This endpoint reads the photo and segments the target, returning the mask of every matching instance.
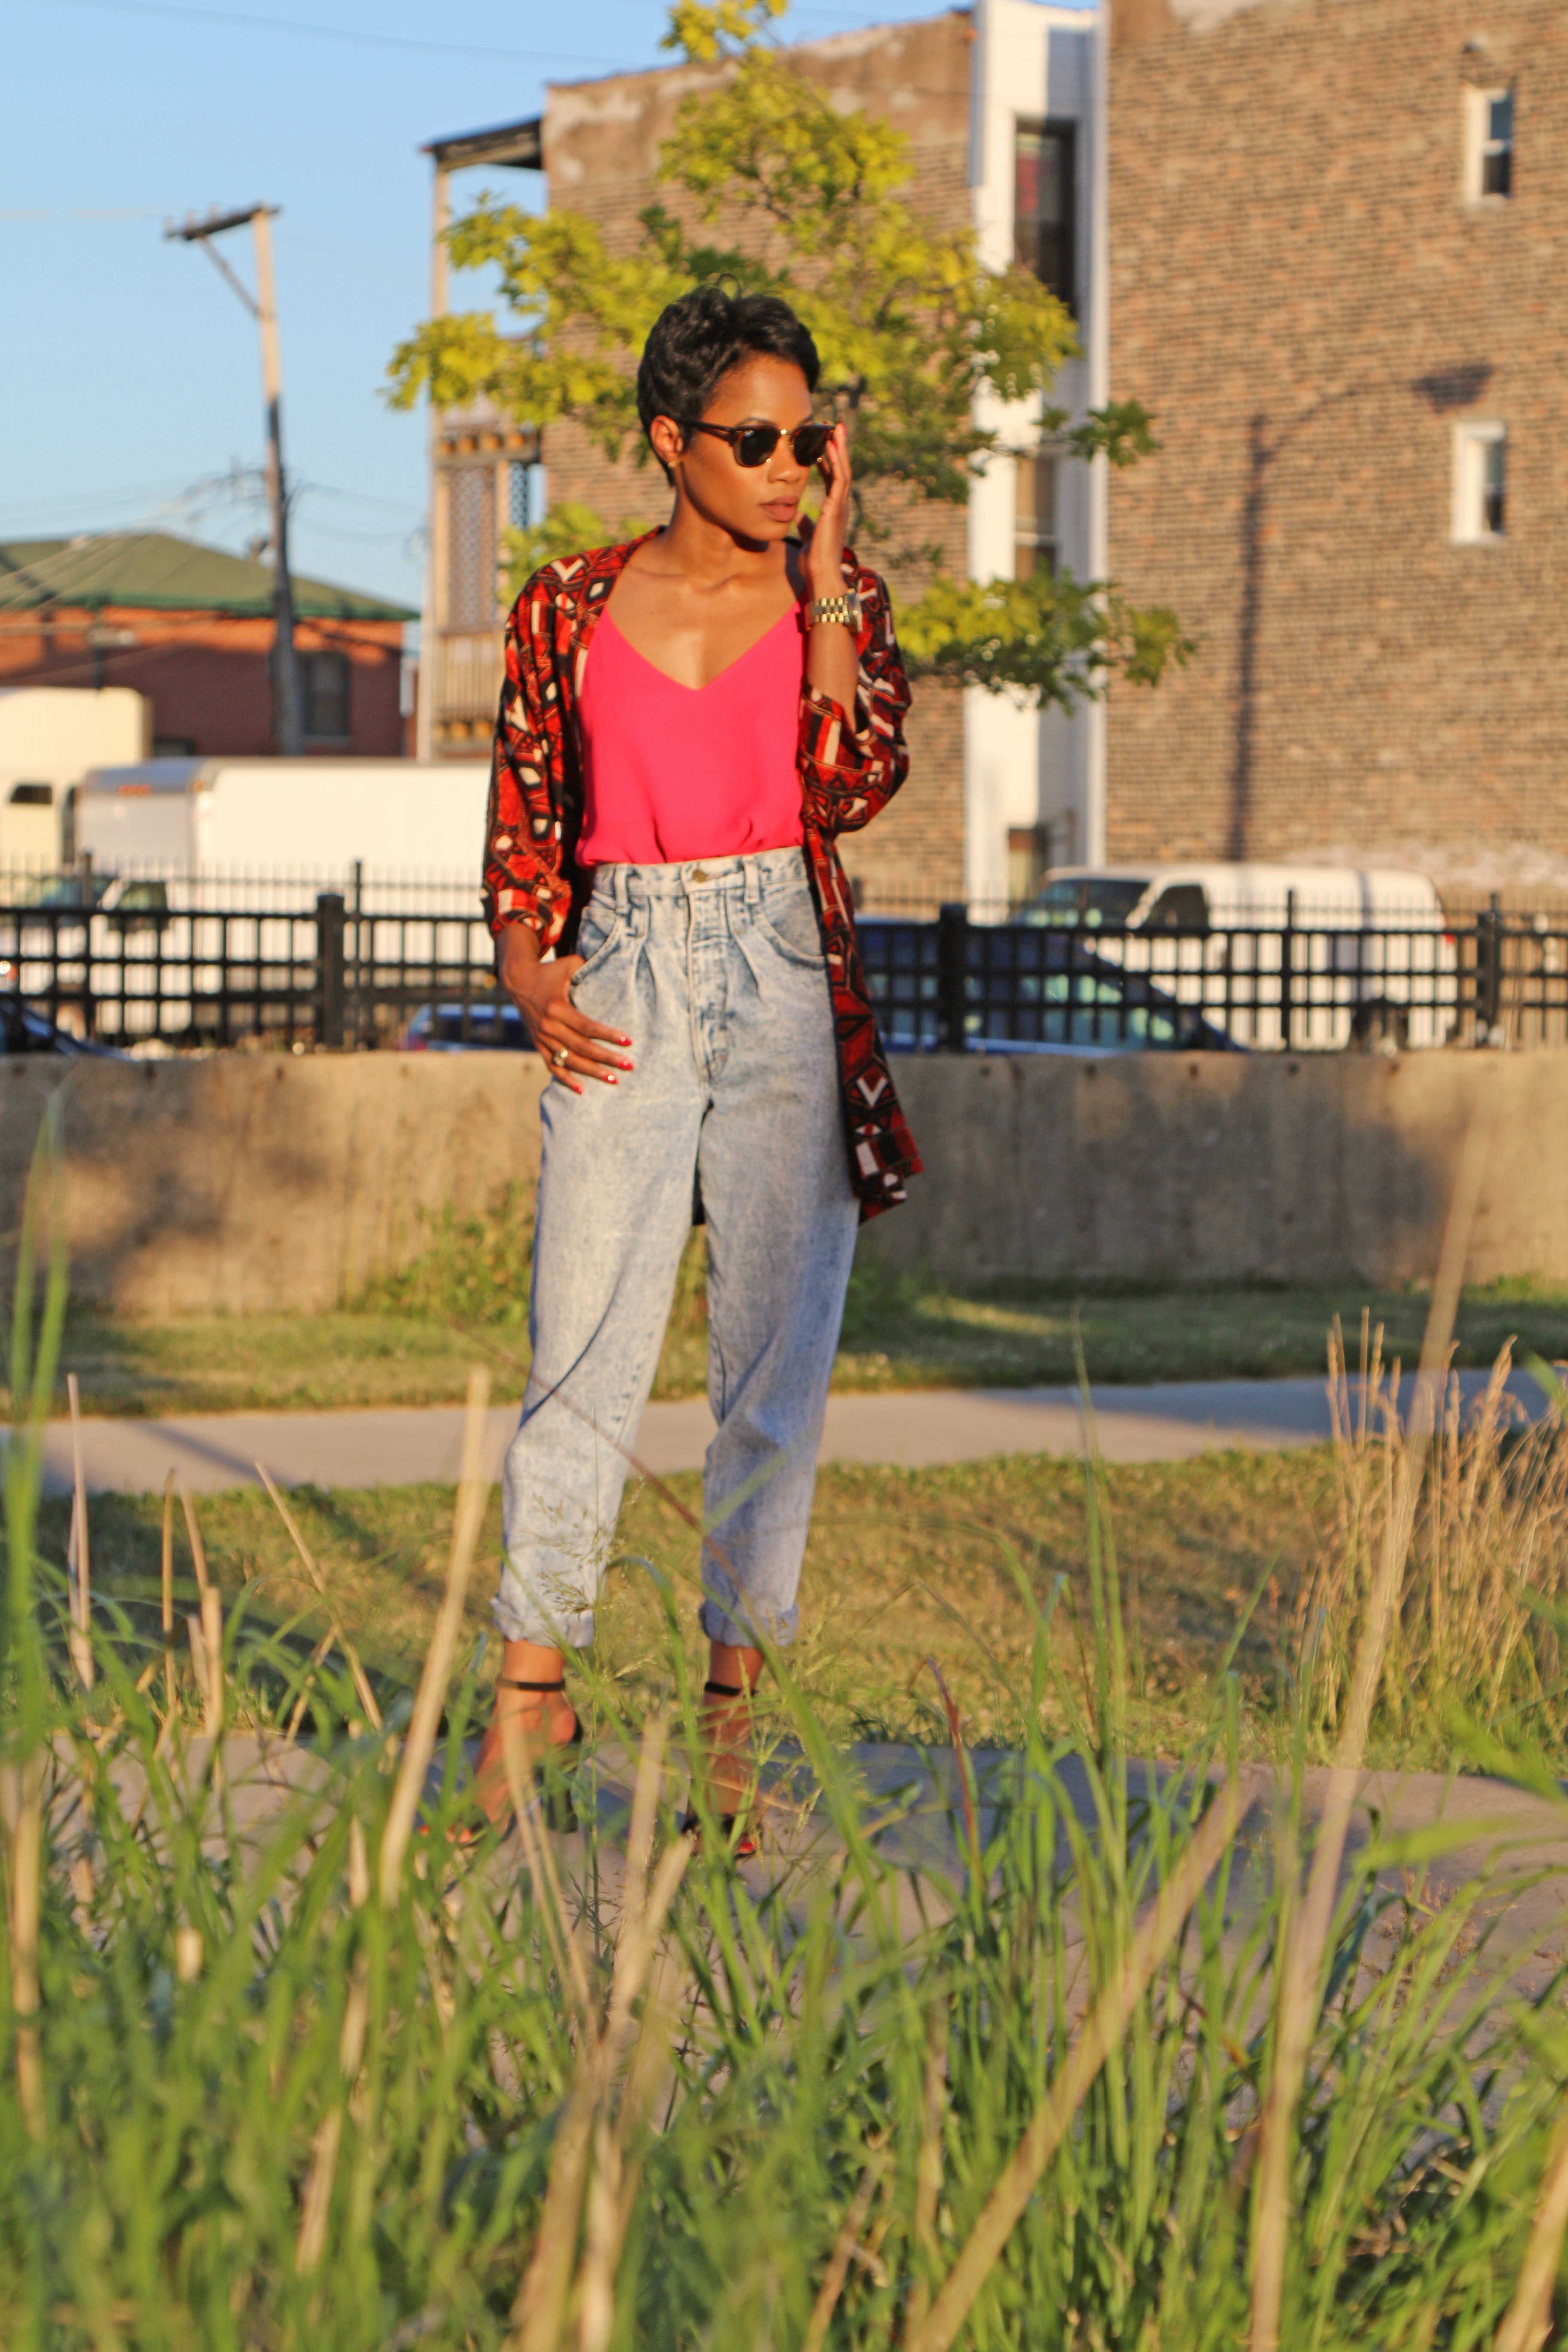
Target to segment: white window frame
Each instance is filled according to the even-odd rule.
[[[1509,85],[1466,88],[1465,94],[1464,178],[1463,188],[1466,204],[1485,207],[1505,206],[1512,201],[1515,138],[1510,135],[1508,151],[1510,157],[1509,193],[1486,193],[1483,186],[1485,160],[1489,153],[1500,150],[1490,136],[1490,111],[1494,102],[1513,98],[1514,93]]]
[[[1456,422],[1453,430],[1453,468],[1451,540],[1455,545],[1502,545],[1507,539],[1507,455],[1509,437],[1506,423],[1493,419],[1468,419]],[[1504,452],[1504,529],[1499,532],[1487,528],[1485,509],[1488,450],[1500,445]]]

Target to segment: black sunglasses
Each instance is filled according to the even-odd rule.
[[[784,428],[769,424],[726,426],[694,420],[682,422],[682,430],[702,432],[729,442],[737,463],[744,468],[757,468],[768,461],[784,435]],[[795,462],[805,468],[815,465],[824,455],[836,427],[830,423],[809,422],[795,429],[788,436]]]

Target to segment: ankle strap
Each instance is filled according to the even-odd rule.
[[[718,1696],[730,1698],[737,1698],[752,1696],[749,1685],[731,1685],[710,1680],[703,1685],[703,1696]]]
[[[495,1687],[499,1688],[508,1688],[519,1691],[548,1694],[561,1692],[565,1688],[564,1678],[548,1682],[519,1680],[497,1675]]]

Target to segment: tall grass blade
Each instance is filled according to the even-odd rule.
[[[378,1734],[384,1729],[383,1716],[356,1650],[343,1628],[322,1574],[286,1501],[266,1467],[258,1461],[253,1465],[275,1507],[310,1578],[327,1608],[330,1628],[349,1668],[355,1689],[372,1728]]]
[[[172,1718],[175,1696],[174,1674],[172,1645],[174,1624],[173,1571],[174,1566],[174,1528],[173,1516],[175,1474],[172,1467],[166,1477],[163,1497],[161,1535],[161,1627],[163,1638],[166,1714]]]
[[[1237,1782],[1229,1779],[1217,1792],[1131,1944],[1118,1973],[1103,1989],[1003,2172],[920,2328],[907,2337],[907,2352],[947,2352],[1100,2069],[1119,2046],[1155,1974],[1236,1833],[1242,1810]]]
[[[1463,1273],[1489,1148],[1489,1129],[1478,1110],[1468,1130],[1450,1204],[1406,1432],[1396,1463],[1394,1503],[1384,1523],[1379,1560],[1364,1619],[1344,1720],[1330,1772],[1304,1900],[1287,1924],[1278,1973],[1272,2064],[1262,2113],[1253,2206],[1249,2352],[1278,2352],[1289,2230],[1296,2116],[1319,2012],[1322,1976],[1349,1822],[1410,1544],[1419,1489],[1434,1427],[1441,1370],[1447,1358]]]
[[[68,1645],[72,1664],[85,1690],[94,1689],[95,1668],[90,1634],[90,1556],[87,1497],[82,1447],[79,1383],[74,1371],[68,1375],[68,1393],[71,1428],[73,1467],[73,1507],[68,1550],[68,1576],[69,1597]]]
[[[378,1870],[380,1901],[386,1909],[398,1901],[403,1864],[434,1748],[451,1664],[460,1633],[464,1602],[489,1489],[482,1474],[489,1373],[476,1367],[468,1378],[458,1491],[445,1593],[424,1664],[382,1839]]]
[[[1561,2266],[1564,2237],[1568,2231],[1568,2114],[1566,2110],[1559,2120],[1551,2148],[1515,2292],[1495,2339],[1494,2352],[1542,2352],[1552,2328],[1553,2294]]]

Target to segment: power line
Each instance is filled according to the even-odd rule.
[[[528,63],[599,66],[620,70],[638,70],[646,61],[609,58],[585,52],[564,53],[488,45],[438,41],[274,17],[247,11],[232,11],[183,4],[183,0],[47,0],[52,9],[62,5],[89,5],[113,13],[133,14],[335,42],[350,46],[425,55],[486,58]]]
[[[294,612],[288,539],[289,484],[284,462],[281,421],[281,374],[272,247],[272,220],[279,207],[258,203],[226,213],[212,209],[200,220],[188,214],[184,225],[165,225],[164,238],[200,246],[258,324],[267,431],[266,476],[271,516],[275,618],[273,658],[275,751],[284,757],[299,756],[303,730],[300,680],[294,637]],[[255,291],[253,295],[218,251],[215,239],[244,226],[251,229],[254,249]]]
[[[0,208],[0,222],[17,223],[65,220],[91,221],[128,220],[136,221],[163,217],[157,210],[148,207],[26,207],[23,208]]]
[[[62,526],[57,520],[67,502],[62,495],[0,509],[0,541],[29,538],[34,522],[55,525],[43,534],[52,539],[117,537],[159,528],[164,519],[200,512],[223,503],[254,504],[266,495],[258,470],[237,463],[222,472],[193,481],[168,480],[100,490],[65,509],[70,516],[131,511],[117,529],[113,524]],[[395,499],[303,478],[291,485],[291,495],[343,501],[415,519],[423,514],[422,502],[412,499]]]

